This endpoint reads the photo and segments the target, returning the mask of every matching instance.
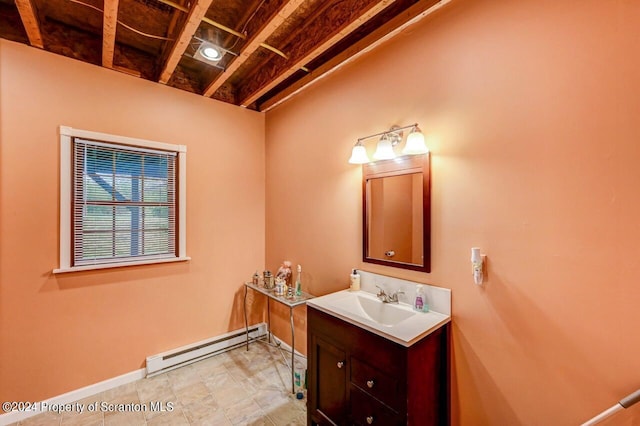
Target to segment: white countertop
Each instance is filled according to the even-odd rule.
[[[384,304],[373,294],[364,290],[356,291],[343,290],[312,299],[307,301],[307,305],[359,327],[402,345],[408,347],[452,320],[449,314],[436,312],[432,310],[428,312],[417,312],[413,310],[412,306],[404,303],[392,304]],[[372,306],[376,312],[390,312],[393,319],[386,321],[375,320],[376,315],[370,316],[362,306],[363,302],[370,310]],[[437,289],[448,292],[450,301],[450,290],[444,289]]]

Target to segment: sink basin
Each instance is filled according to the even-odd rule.
[[[355,315],[364,317],[386,327],[390,327],[395,325],[404,320],[416,315],[416,312],[409,310],[405,307],[400,305],[383,303],[378,300],[373,300],[362,295],[355,295],[355,297],[345,297],[337,300],[329,305],[351,312]]]
[[[383,303],[373,294],[365,291],[352,291],[344,290],[307,300],[307,305],[348,322],[361,328],[365,329],[404,346],[410,346],[422,338],[450,321],[450,315],[432,311],[424,313],[414,311],[410,305],[402,303],[397,304]]]

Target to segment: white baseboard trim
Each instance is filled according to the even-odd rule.
[[[147,377],[158,375],[210,357],[223,352],[247,343],[247,336],[246,331],[249,330],[249,342],[262,337],[267,334],[267,326],[265,322],[251,325],[247,328],[238,329],[207,339],[157,354],[146,358],[146,363]]]
[[[78,389],[51,398],[34,404],[36,406],[32,409],[23,411],[14,411],[0,415],[0,426],[5,426],[54,409],[53,407],[78,401],[125,384],[130,383],[147,377],[147,368],[137,370]],[[234,348],[246,341],[242,339],[236,339],[228,342],[216,352],[191,361],[203,359]],[[260,323],[249,327],[258,327],[258,335],[266,335],[267,331],[266,327],[266,323]],[[168,369],[163,372],[185,365],[183,364]],[[250,341],[256,339],[250,337]],[[231,332],[226,334],[235,333]]]
[[[42,413],[48,411],[45,407],[53,407],[60,404],[68,404],[103,392],[125,384],[139,380],[145,377],[146,370],[143,368],[109,379],[78,389],[54,397],[35,404],[38,407],[27,411],[15,411],[0,415],[0,425],[2,426],[17,422]]]

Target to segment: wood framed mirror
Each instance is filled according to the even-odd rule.
[[[379,161],[363,165],[363,261],[366,262],[430,273],[430,159],[428,154],[405,156],[390,160]]]

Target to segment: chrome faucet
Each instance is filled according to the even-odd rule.
[[[397,291],[389,295],[387,294],[386,293],[383,289],[376,285],[376,286],[379,290],[379,292],[375,295],[384,303],[398,303],[398,295],[400,294],[404,294],[404,292],[402,291]]]

